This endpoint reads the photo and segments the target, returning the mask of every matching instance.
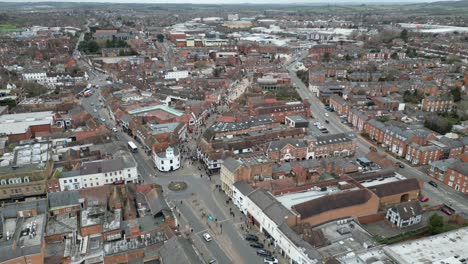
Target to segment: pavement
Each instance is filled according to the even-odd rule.
[[[437,189],[428,184],[427,182],[434,179],[430,177],[424,172],[424,168],[417,167],[413,167],[404,160],[402,159],[398,159],[391,155],[387,155],[388,158],[395,162],[401,162],[406,164],[405,168],[401,169],[398,169],[398,173],[408,178],[415,178],[425,182],[422,191],[422,195],[428,197],[435,202],[449,205],[454,208],[456,212],[468,218],[468,196],[459,193],[441,183]],[[341,123],[339,118],[336,113],[329,112],[324,109],[324,105],[304,84],[296,75],[293,69],[294,62],[291,62],[286,65],[289,71],[293,82],[296,86],[299,94],[303,99],[307,99],[311,105],[310,110],[314,119],[322,124],[332,133],[336,133],[353,132],[353,129]],[[371,146],[375,147],[381,152],[385,152],[385,150],[373,144],[365,139],[361,136],[357,134],[357,148],[356,152],[358,157],[367,154]],[[296,57],[296,61],[299,61],[308,54],[304,53]],[[324,123],[327,118],[330,124]],[[324,115],[328,112],[328,116]]]

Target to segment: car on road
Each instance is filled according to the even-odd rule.
[[[206,242],[208,242],[212,241],[212,237],[209,235],[211,234],[205,233],[203,234],[203,238],[204,238]]]
[[[265,257],[269,257],[273,254],[269,251],[264,249],[259,249],[256,251],[257,255]]]
[[[212,258],[209,262],[209,264],[216,264],[217,262],[217,260],[213,259]]]
[[[400,168],[405,168],[405,166],[400,162],[396,162],[395,164]]]
[[[327,124],[329,124],[330,123],[328,119],[326,119],[325,122]]]
[[[252,242],[249,244],[250,246],[251,247],[259,249],[263,249],[264,247],[264,245],[260,243],[256,242]]]
[[[245,240],[250,241],[258,242],[256,241],[258,241],[258,237],[255,235],[251,234],[248,234],[245,236]]]
[[[320,122],[316,122],[312,124],[315,126],[320,126],[321,125]]]
[[[428,181],[428,184],[436,188],[438,187],[437,183],[431,180],[432,181]]]
[[[420,198],[420,202],[425,202],[429,201],[429,197],[425,196],[424,196]]]
[[[450,216],[450,214],[451,216],[454,212],[444,207],[443,206],[440,210],[444,213]]]
[[[117,132],[119,130],[115,127],[113,128],[112,129],[113,132]]]
[[[327,117],[330,115],[327,113],[323,114]]]
[[[101,121],[104,122],[107,120],[104,118],[100,118]]]
[[[279,263],[277,259],[273,257],[265,257],[264,259],[264,263],[269,264],[277,264]]]

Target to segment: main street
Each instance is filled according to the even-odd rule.
[[[441,203],[449,205],[455,209],[457,213],[468,215],[468,197],[453,190],[442,184],[439,184],[437,188],[428,184],[428,180],[433,180],[425,173],[420,170],[420,168],[407,165],[403,169],[399,169],[398,173],[408,178],[416,178],[425,182],[424,183],[422,194],[429,197],[432,202],[437,203]],[[326,111],[323,104],[296,75],[293,70],[294,62],[293,62],[287,66],[290,73],[292,81],[296,86],[298,92],[302,99],[307,99],[311,105],[310,110],[313,117],[324,126],[326,126],[331,133],[340,133],[353,132],[353,129],[341,123],[338,116],[334,113],[329,113],[329,115],[325,116]],[[357,147],[357,153],[360,157],[368,152],[370,147],[375,146],[360,135],[357,135],[357,139],[356,143]],[[388,158],[395,162],[402,162],[402,160],[397,159],[391,155],[386,154]],[[306,54],[302,54],[296,61],[300,61]],[[329,120],[329,124],[325,124],[325,120]]]
[[[200,171],[197,166],[190,164],[189,159],[185,160],[182,168],[177,171],[169,173],[162,173],[155,170],[152,159],[144,151],[132,153],[138,165],[140,180],[146,183],[156,183],[162,185],[165,196],[170,205],[178,208],[174,212],[179,212],[178,221],[188,223],[193,230],[190,236],[191,240],[200,253],[202,259],[206,262],[214,258],[220,263],[262,263],[263,259],[256,255],[255,251],[244,239],[238,228],[243,221],[238,213],[235,218],[230,216],[224,197],[215,187],[215,182],[219,180],[219,176],[212,176],[210,181],[206,174],[202,179],[199,174],[205,174],[204,171]],[[107,107],[100,93],[100,88],[96,88],[94,93],[90,96],[81,98],[81,104],[93,117],[98,122],[102,122],[109,130],[117,126],[109,116]],[[187,190],[180,192],[172,192],[167,187],[171,181],[185,181],[188,185]],[[95,71],[90,77],[89,84],[102,86],[107,76]],[[115,138],[124,144],[133,139],[119,129],[114,134]],[[209,221],[199,213],[201,207],[212,215],[217,222]],[[207,242],[201,237],[206,231],[213,237],[213,241]],[[195,148],[196,140],[192,139],[188,144],[191,149]],[[87,65],[88,70],[92,71],[88,64],[80,60],[82,65]],[[239,87],[247,86],[244,80]],[[245,89],[239,88],[239,94]],[[197,201],[196,205],[192,203],[193,199]],[[210,120],[214,120],[215,116],[213,114]],[[221,229],[217,223],[223,225]],[[179,201],[183,201],[182,206]]]

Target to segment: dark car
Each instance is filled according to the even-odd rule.
[[[258,253],[256,254],[264,257],[269,257],[273,254],[269,251],[264,249],[258,249],[256,253]]]
[[[437,188],[438,187],[437,183],[431,180],[432,181],[428,181],[428,184],[432,186]]]
[[[245,236],[245,240],[250,241],[258,242],[256,241],[258,241],[258,237],[256,235],[248,234]]]
[[[325,123],[329,124],[330,123],[329,120],[325,120]]]
[[[259,249],[263,249],[264,247],[264,245],[260,243],[256,242],[252,242],[249,244],[250,246],[251,247]]]
[[[399,168],[405,168],[405,166],[400,162],[396,162],[396,166],[397,164]]]

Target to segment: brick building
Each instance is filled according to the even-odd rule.
[[[422,111],[431,112],[448,112],[452,111],[454,104],[454,103],[453,99],[449,97],[444,97],[428,96],[424,98],[423,98],[421,104],[422,102],[422,108],[421,106]]]

